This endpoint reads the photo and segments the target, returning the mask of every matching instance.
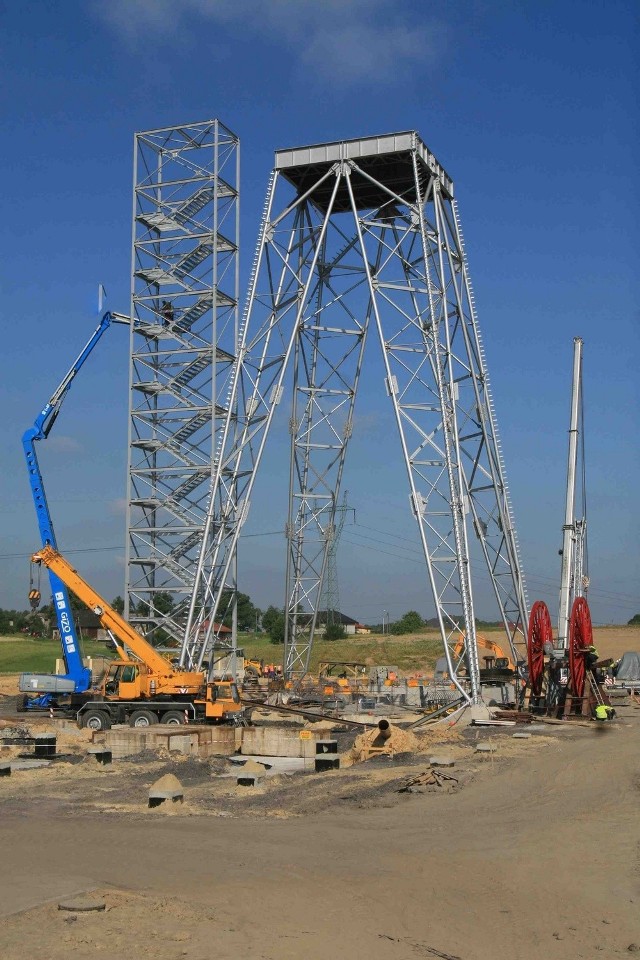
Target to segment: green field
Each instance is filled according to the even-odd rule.
[[[441,639],[431,630],[422,634],[402,636],[362,635],[351,637],[344,640],[329,642],[318,640],[314,642],[311,656],[310,669],[311,673],[317,673],[319,661],[330,660],[359,662],[367,665],[382,664],[397,665],[403,672],[424,671],[432,667],[438,657],[442,655]],[[244,648],[245,656],[259,658],[267,662],[279,663],[282,658],[282,646],[271,644],[265,635],[239,635],[238,644]]]
[[[362,635],[335,642],[316,641],[312,650],[310,672],[317,673],[319,662],[324,660],[353,661],[367,665],[382,664],[397,665],[402,672],[428,672],[442,653],[441,639],[432,629],[423,633],[400,636]],[[55,660],[61,656],[60,643],[54,640],[34,640],[21,637],[0,637],[0,674],[14,674],[22,672],[52,672],[55,667]],[[626,650],[640,649],[640,628],[627,626],[595,627],[594,636],[602,655],[618,657]],[[239,634],[238,645],[244,649],[245,655],[277,664],[282,661],[283,647],[271,644],[266,634]],[[115,655],[113,648],[101,643],[87,641],[83,643],[84,655],[90,657],[105,657],[112,659]],[[482,630],[483,635],[494,638],[500,645],[505,643],[502,633]]]
[[[12,674],[24,672],[37,672],[50,673],[54,672],[56,659],[61,657],[61,647],[58,640],[30,640],[22,638],[1,638],[0,643],[0,674]],[[113,657],[113,648],[110,649],[104,644],[86,640],[83,644],[84,657]]]
[[[441,654],[441,645],[438,637],[430,632],[422,636],[415,635],[393,637],[376,635],[353,637],[340,641],[326,642],[319,640],[314,643],[311,660],[311,672],[317,672],[318,663],[324,660],[357,661],[367,665],[378,664],[394,664],[404,671],[424,670],[431,666]],[[22,638],[1,638],[0,643],[0,674],[13,674],[21,672],[53,672],[55,665],[55,660],[61,656],[60,643],[54,640],[30,640]],[[281,645],[271,644],[265,634],[240,634],[238,640],[239,646],[243,647],[247,657],[253,657],[275,663],[281,662],[283,649]],[[114,650],[101,643],[87,641],[83,643],[84,656],[113,658]]]

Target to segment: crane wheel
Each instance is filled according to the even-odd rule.
[[[132,713],[129,719],[129,725],[132,727],[147,727],[158,723],[158,717],[151,711],[144,709],[140,709]]]
[[[171,711],[168,711],[161,716],[161,723],[167,725],[179,725],[184,724],[184,712],[175,710]]]
[[[82,715],[82,727],[94,730],[108,730],[112,727],[110,715],[105,711],[97,710],[90,710]]]

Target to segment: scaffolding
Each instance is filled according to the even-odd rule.
[[[131,309],[129,440],[125,617],[154,641],[183,638],[206,522],[217,438],[229,414],[229,382],[237,351],[239,279],[238,260],[239,228],[239,139],[226,126],[217,119],[138,133],[134,140],[134,170]]]
[[[285,674],[290,677],[307,672],[328,558],[367,336],[378,339],[383,372],[381,378],[394,412],[408,482],[410,507],[416,520],[425,561],[425,582],[432,594],[451,678],[465,702],[481,701],[468,536],[475,534],[488,569],[508,643],[517,664],[525,657],[526,598],[495,415],[451,179],[415,131],[388,135],[278,151],[268,190],[240,336],[239,359],[234,372],[231,407],[220,440],[203,554],[204,607],[216,610],[232,572],[237,541],[249,511],[253,487],[273,416],[283,396],[286,368],[292,369],[291,450],[287,536]],[[181,655],[182,664],[199,666],[205,653],[199,640],[203,616],[193,603]],[[457,658],[453,649],[463,636],[464,652]]]

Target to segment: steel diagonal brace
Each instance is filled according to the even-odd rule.
[[[348,178],[347,185],[356,227],[363,252],[363,256],[372,306],[381,346],[387,379],[387,383],[392,381],[392,372],[385,346],[384,334],[375,294],[375,289],[367,258],[365,245],[352,187]],[[437,604],[437,612],[445,655],[447,659],[451,678],[457,688],[466,701],[476,698],[472,687],[472,699],[459,682],[450,657],[446,633],[439,604]],[[426,541],[421,517],[417,515],[419,532],[426,561],[430,583],[434,597],[438,596],[433,568],[430,553]],[[392,395],[395,418],[406,464],[409,465],[409,455],[403,430],[400,412],[395,395]],[[419,503],[419,497],[410,468],[407,469],[411,495],[414,503]]]
[[[324,220],[319,239],[299,303],[287,346],[280,362],[280,368],[269,403],[267,415],[262,424],[262,435],[253,462],[253,468],[244,492],[244,501],[249,504],[250,498],[279,396],[282,389],[282,383],[297,336],[302,314],[335,200],[341,176],[337,174],[332,192],[327,214]],[[206,580],[205,588],[208,594],[214,598],[210,614],[209,633],[212,628],[219,604],[221,591],[227,579],[240,531],[240,523],[236,522],[229,537],[219,536],[211,560],[211,571]],[[243,452],[247,449],[246,427],[239,444],[233,443],[231,459],[236,458],[236,474],[239,470]],[[186,656],[189,639],[193,624],[197,597],[194,591],[181,659],[181,664]],[[212,485],[211,507],[207,522],[204,543],[213,520],[213,511],[215,507],[215,492],[220,481],[220,466],[218,466]],[[204,640],[198,655],[197,669],[201,668],[208,638]],[[234,408],[239,378],[236,374],[229,410]],[[240,360],[245,350],[240,351],[238,364],[247,363],[247,358]],[[225,441],[229,434],[229,418],[225,427]],[[265,246],[264,237],[259,255],[261,259]],[[224,555],[218,565],[218,556],[222,551]],[[271,331],[279,324],[274,320]],[[253,299],[256,287],[250,294]],[[258,267],[256,282],[260,271]],[[248,315],[250,320],[251,306]],[[247,426],[252,422],[250,417]]]

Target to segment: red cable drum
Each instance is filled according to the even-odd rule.
[[[544,669],[544,644],[552,641],[552,628],[550,616],[547,606],[543,601],[536,601],[532,607],[529,620],[527,640],[527,649],[529,672],[529,680],[531,691],[534,696],[540,696],[542,692]]]
[[[577,597],[573,603],[570,617],[569,630],[569,669],[572,694],[577,697],[583,697],[585,688],[587,653],[589,648],[593,643],[592,625],[588,603],[584,597]]]

